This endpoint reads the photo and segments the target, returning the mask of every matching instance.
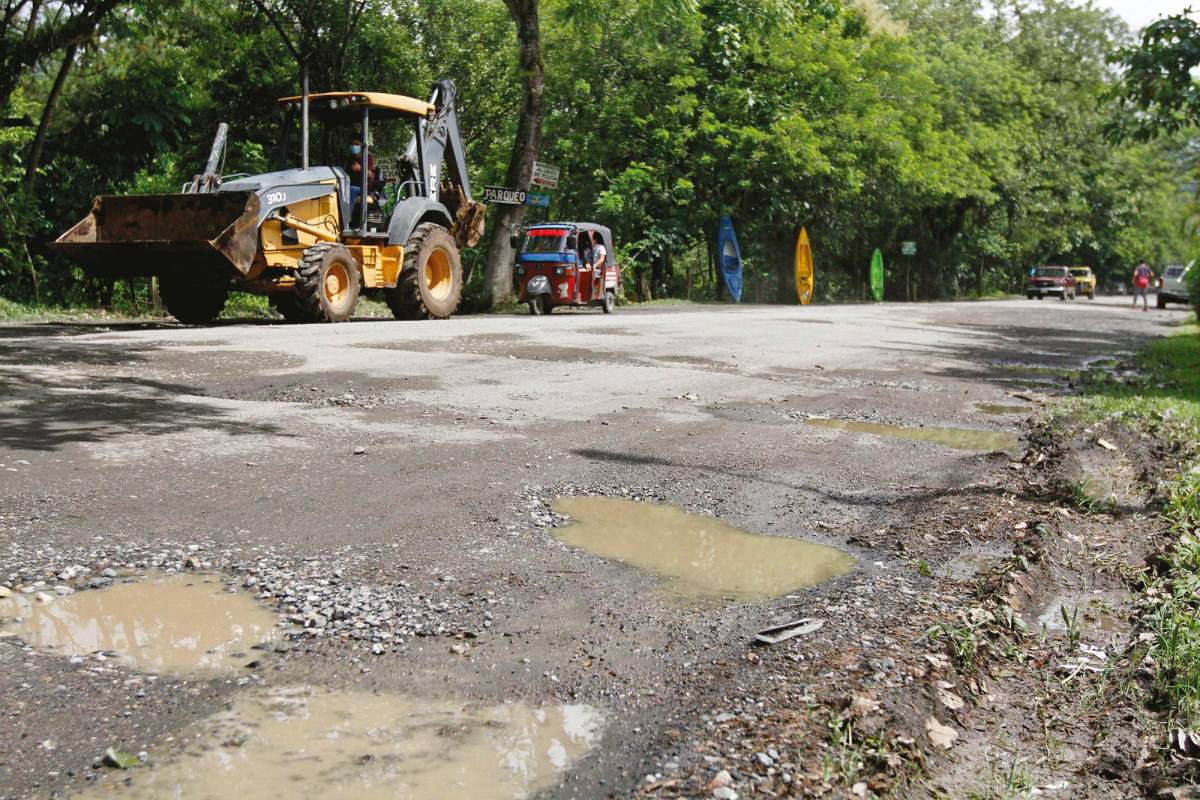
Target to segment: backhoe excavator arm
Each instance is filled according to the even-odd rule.
[[[483,206],[474,200],[466,167],[466,156],[456,114],[456,87],[450,79],[441,79],[434,82],[430,102],[436,109],[432,118],[418,120],[417,129],[409,143],[402,160],[409,174],[401,178],[413,186],[415,195],[431,201],[443,203],[455,217],[455,235],[461,246],[471,246],[477,243],[483,232]],[[454,196],[440,197],[443,184],[447,185]],[[443,175],[441,171],[444,162],[447,172]]]
[[[430,102],[437,108],[433,118],[418,120],[417,131],[410,140],[403,159],[410,172],[409,178],[415,185],[418,194],[433,200],[438,200],[441,164],[445,161],[449,172],[447,176],[451,181],[461,187],[468,202],[473,199],[467,174],[464,150],[457,120],[456,105],[456,87],[450,79],[442,79],[435,82]]]

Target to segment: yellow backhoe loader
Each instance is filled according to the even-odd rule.
[[[405,319],[444,319],[454,314],[464,287],[459,248],[475,245],[483,233],[485,207],[473,200],[455,108],[456,90],[451,80],[435,81],[429,102],[400,95],[366,92],[333,92],[281,99],[282,105],[301,114],[301,167],[256,175],[219,176],[228,130],[221,124],[205,169],[176,194],[97,197],[90,214],[51,245],[93,273],[115,276],[158,276],[163,304],[181,323],[204,324],[219,316],[231,291],[265,294],[287,320],[298,322],[340,322],[351,318],[362,289],[380,289],[395,317]],[[356,127],[361,143],[361,162],[354,178],[340,166],[309,166],[309,115]],[[403,120],[415,126],[406,151],[399,157],[394,182],[384,184],[380,169],[371,174],[370,135],[372,122]]]

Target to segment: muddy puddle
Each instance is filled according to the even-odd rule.
[[[983,414],[993,416],[999,416],[1021,414],[1025,414],[1032,411],[1033,407],[1029,405],[1017,404],[985,403],[981,402],[975,404],[976,410]]]
[[[595,708],[583,705],[536,707],[520,704],[474,707],[443,701],[371,694],[359,691],[333,692],[294,687],[244,694],[227,710],[210,717],[184,753],[171,761],[126,772],[127,783],[103,783],[90,792],[91,797],[140,798],[180,797],[190,800],[275,800],[288,797],[352,798],[359,800],[419,800],[425,798],[487,800],[522,798],[557,783],[563,771],[598,743],[603,719]]]
[[[908,427],[879,423],[840,419],[818,418],[808,418],[803,421],[813,426],[853,432],[923,441],[955,449],[979,451],[1010,451],[1019,448],[1019,438],[1016,433],[1004,431],[990,431],[971,429],[928,427]]]
[[[206,677],[238,672],[251,658],[249,647],[273,639],[277,630],[277,615],[245,594],[230,593],[217,575],[178,574],[153,576],[140,580],[60,596],[51,589],[31,594],[19,594],[0,601],[0,628],[14,632],[33,647],[68,656],[89,656],[98,653],[145,672]]]
[[[1130,626],[1119,614],[1116,610],[1121,602],[1128,600],[1117,593],[1098,593],[1100,594],[1077,596],[1061,595],[1052,599],[1037,620],[1037,627],[1044,627],[1048,632],[1063,633],[1074,627],[1083,630],[1099,631],[1105,634],[1127,632]]]
[[[571,525],[554,530],[560,540],[593,554],[637,567],[661,578],[660,589],[666,596],[683,601],[716,601],[727,599],[751,602],[767,600],[855,571],[858,560],[844,551],[825,545],[777,536],[757,535],[734,527],[715,518],[693,514],[676,507],[605,497],[564,497],[554,501],[553,509],[572,518]]]
[[[1012,557],[1012,549],[1001,549],[993,547],[978,547],[965,550],[943,565],[936,572],[940,575],[962,581],[971,580],[978,576],[986,574],[1002,564],[1007,559]]]

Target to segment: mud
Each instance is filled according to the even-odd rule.
[[[686,512],[682,509],[609,497],[562,497],[553,503],[554,510],[571,518],[573,523],[554,532],[560,540],[596,555],[635,566],[660,577],[659,590],[668,597],[683,601],[708,601],[733,600],[751,602],[767,600],[853,572],[858,562],[849,554],[827,545],[776,536],[762,536],[738,529],[718,519]]]
[[[0,628],[16,634],[28,644],[51,653],[75,658],[100,654],[142,671],[167,675],[208,677],[238,673],[250,659],[250,648],[276,639],[278,615],[244,594],[229,592],[218,576],[181,574],[124,579],[109,588],[88,589],[63,596],[50,589],[0,599],[0,620],[11,619]]]
[[[270,800],[290,796],[395,800],[421,800],[434,797],[449,800],[505,800],[524,797],[554,784],[565,769],[595,746],[600,737],[603,715],[592,707],[580,704],[539,707],[516,704],[485,706],[357,692],[334,692],[300,688],[277,688],[244,695],[228,709],[201,723],[184,752],[165,763],[138,768],[119,779],[104,780],[83,797],[145,798],[184,797],[193,800]]]

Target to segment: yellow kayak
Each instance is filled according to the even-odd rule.
[[[814,271],[812,253],[806,228],[802,227],[795,247],[795,283],[800,304],[805,305],[809,304],[813,296],[814,284]]]

